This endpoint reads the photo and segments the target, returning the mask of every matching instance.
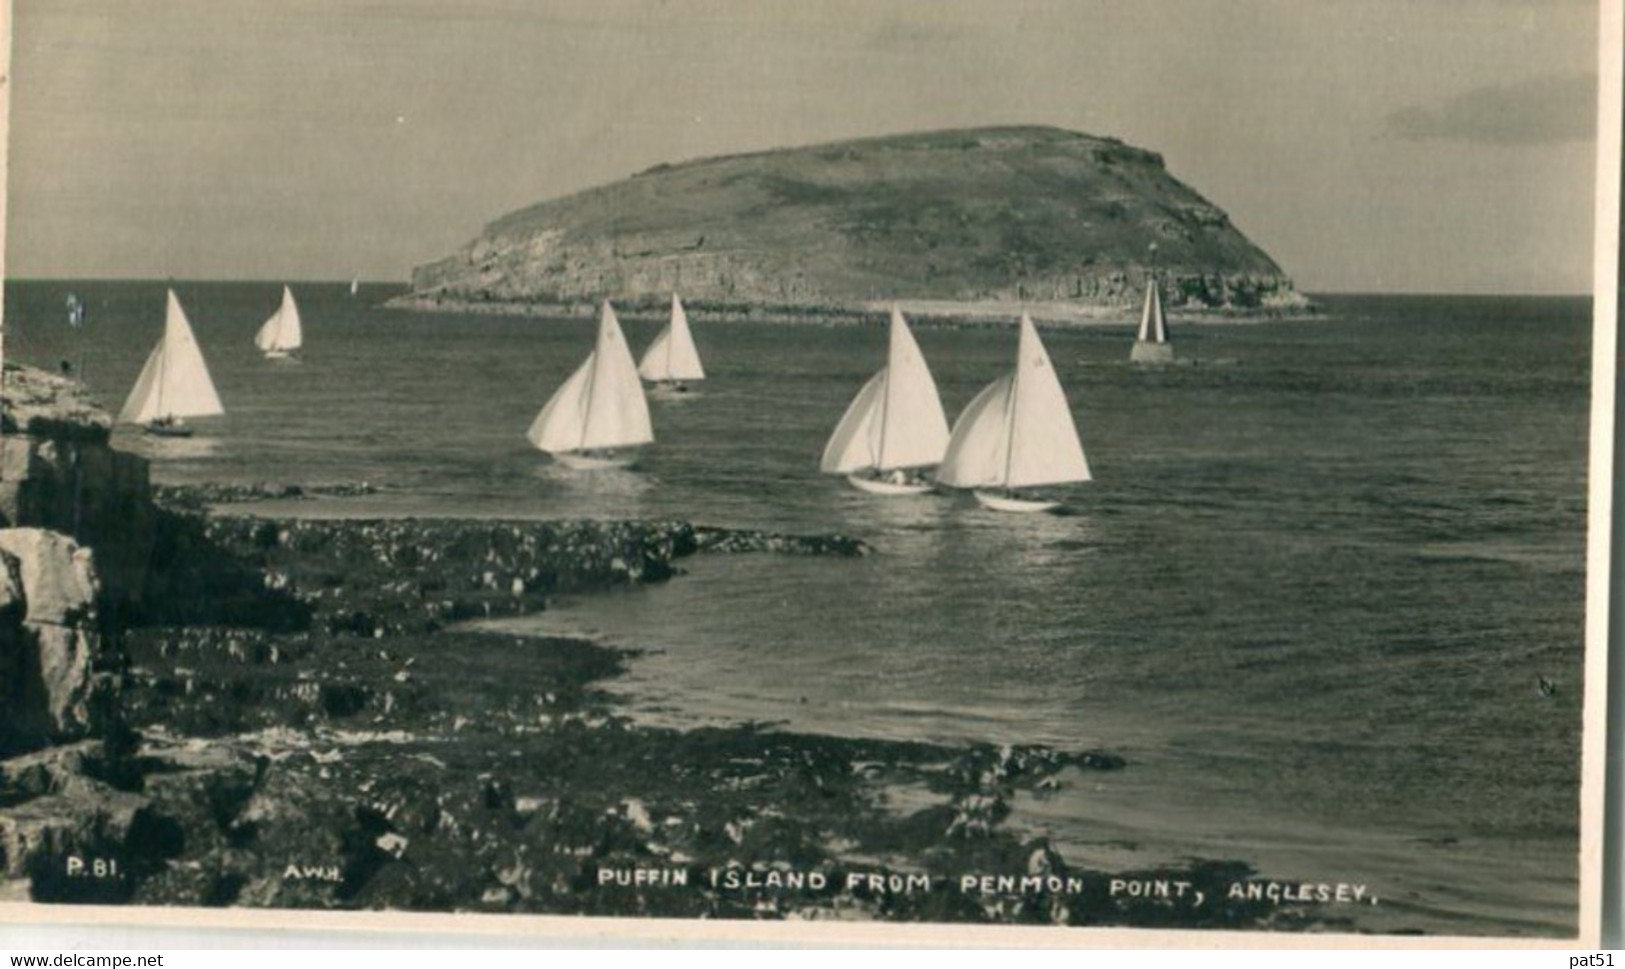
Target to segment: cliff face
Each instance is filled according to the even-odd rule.
[[[1243,309],[1304,303],[1283,271],[1234,227],[1225,213],[1167,173],[1159,155],[1108,139],[1048,127],[971,129],[876,138],[659,166],[626,180],[541,204],[501,217],[458,253],[413,271],[414,299],[452,301],[574,303],[602,298],[654,303],[677,291],[690,303],[848,309],[874,300],[1061,301],[1100,306],[1129,306],[1138,299],[1149,267],[1165,276],[1171,304]]]
[[[70,381],[33,368],[7,368],[0,408],[0,528],[37,527],[63,533],[96,550],[98,565],[113,599],[138,601],[142,594],[155,537],[156,513],[152,504],[146,460],[110,447],[111,418]]]
[[[105,725],[95,702],[97,692],[106,693],[111,684],[98,668],[111,665],[98,617],[99,581],[91,552],[59,533],[38,529],[0,529],[0,755],[34,748],[50,742],[78,737]]]
[[[0,404],[0,635],[0,756],[98,732],[109,726],[105,711],[121,659],[116,636],[110,635],[104,607],[139,601],[154,537],[155,510],[150,503],[146,462],[109,447],[110,417],[96,407],[69,381],[33,369],[8,368]]]

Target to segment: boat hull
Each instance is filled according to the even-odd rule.
[[[183,424],[165,424],[149,423],[143,426],[145,433],[156,437],[179,438],[185,438],[193,436],[194,431],[191,427]]]
[[[1053,512],[1061,507],[1061,502],[1052,500],[1019,498],[980,490],[976,490],[972,493],[980,505],[990,510],[1011,513],[1038,513]]]
[[[631,452],[624,452],[611,454],[579,452],[553,452],[552,457],[562,465],[572,470],[589,471],[623,469],[631,467],[638,459],[639,455]]]
[[[292,361],[296,362],[298,358],[294,355],[293,351],[281,350],[268,350],[264,352],[264,358],[268,360],[287,361]]]
[[[852,487],[869,494],[892,497],[919,495],[933,491],[934,486],[928,482],[914,481],[907,481],[900,483],[853,474],[847,476],[847,481]]]
[[[648,388],[649,397],[662,400],[683,400],[692,399],[698,395],[696,388],[684,382],[667,382],[663,381],[651,384]]]

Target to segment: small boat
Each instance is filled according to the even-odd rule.
[[[846,475],[850,485],[868,493],[887,496],[916,495],[933,489],[920,472],[939,463],[948,444],[948,425],[931,372],[900,311],[894,307],[891,312],[887,363],[858,391],[826,445],[820,464],[822,473]]]
[[[634,449],[654,441],[646,398],[614,309],[607,300],[603,303],[594,350],[547,402],[530,426],[527,436],[532,443],[565,466],[577,470],[595,470],[630,467],[637,459]]]
[[[1029,316],[1022,314],[1015,368],[985,387],[960,414],[935,479],[944,486],[972,489],[979,503],[990,510],[1029,513],[1056,510],[1061,502],[1021,493],[1023,489],[1091,480],[1091,473],[1067,402],[1049,357]]]
[[[687,393],[687,382],[705,380],[705,374],[679,296],[674,293],[672,297],[670,321],[649,345],[638,365],[638,372],[642,379],[655,384],[656,389],[665,393]]]
[[[119,416],[119,421],[143,424],[149,434],[168,437],[188,437],[193,430],[184,423],[184,418],[222,415],[224,411],[189,323],[175,293],[170,289],[167,298],[166,321],[163,335],[150,353]]]
[[[268,359],[285,359],[302,346],[302,326],[299,311],[289,288],[284,285],[280,307],[262,326],[256,334],[255,343]]]
[[[352,279],[349,288],[349,295],[354,298],[358,293],[360,284],[358,279]]]
[[[1174,359],[1173,347],[1170,341],[1157,283],[1153,277],[1148,279],[1146,294],[1135,344],[1131,352],[1131,362],[1150,364],[1171,363]]]

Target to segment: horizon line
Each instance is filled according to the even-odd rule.
[[[384,284],[410,286],[410,280],[392,279],[369,279],[365,277],[317,278],[300,279],[288,276],[221,277],[97,276],[8,276],[0,279],[0,284],[85,283],[165,283],[188,284],[287,284],[347,285],[353,281],[369,285]],[[1595,290],[1493,290],[1469,291],[1397,289],[1363,289],[1296,289],[1305,297],[1402,296],[1469,298],[1596,298]],[[948,302],[977,302],[972,300]]]

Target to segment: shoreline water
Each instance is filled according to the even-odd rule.
[[[770,731],[749,723],[682,730],[631,725],[603,689],[624,671],[629,652],[574,640],[468,629],[463,621],[542,608],[550,593],[667,580],[685,555],[729,553],[863,554],[863,546],[835,537],[766,536],[672,524],[258,518],[195,511],[214,496],[169,488],[161,555],[188,563],[122,632],[121,735],[42,749],[0,764],[7,845],[8,894],[39,902],[457,910],[727,918],[844,917],[1001,923],[1302,929],[1360,925],[1353,887],[1316,889],[1267,880],[1242,860],[1205,860],[1110,872],[1071,865],[1047,840],[1004,827],[1014,801],[1134,768],[1109,751],[874,740]],[[65,859],[93,854],[122,864],[119,879],[79,879]]]
[[[1381,888],[1383,910],[1358,911],[1354,924],[1360,932],[1404,931],[1468,935],[1492,930],[1470,885],[1518,881],[1519,865],[1568,847],[1566,839],[1530,836],[1511,849],[1474,836],[1460,825],[1393,827],[1371,819],[1325,819],[1287,805],[1270,817],[1269,837],[1260,837],[1257,790],[1212,790],[1195,777],[1210,757],[1241,764],[1255,756],[1219,743],[1194,752],[1188,743],[1123,727],[1119,717],[1106,716],[1085,735],[1126,757],[1127,770],[1110,778],[1025,793],[1013,798],[1003,827],[1047,842],[1073,866],[1110,872],[1173,865],[1190,858],[1244,858],[1261,879],[1294,882],[1332,877],[1368,879]],[[990,743],[1065,746],[1077,737],[1020,731],[989,717],[985,733],[965,729],[978,710],[902,706],[887,712],[855,699],[847,719],[816,693],[810,703],[778,689],[736,695],[734,679],[713,685],[680,672],[687,665],[706,669],[739,653],[737,644],[723,643],[708,649],[688,640],[626,634],[640,622],[602,624],[606,617],[632,610],[639,616],[660,609],[628,600],[709,597],[678,590],[697,575],[724,566],[737,578],[737,563],[697,562],[668,588],[572,594],[544,613],[496,620],[482,625],[501,632],[577,638],[608,648],[632,650],[626,671],[605,685],[635,726],[683,730],[753,723],[776,733],[876,742],[924,742],[952,749]],[[1571,885],[1542,877],[1522,881],[1522,905],[1508,903],[1502,920],[1522,935],[1560,931],[1565,911],[1574,901]],[[1461,885],[1442,882],[1429,865],[1449,863]],[[1187,774],[1194,783],[1182,797],[1169,798],[1170,783]],[[752,569],[764,580],[790,563],[765,562]],[[776,709],[766,702],[776,695],[783,700]],[[782,665],[768,661],[769,676]]]

